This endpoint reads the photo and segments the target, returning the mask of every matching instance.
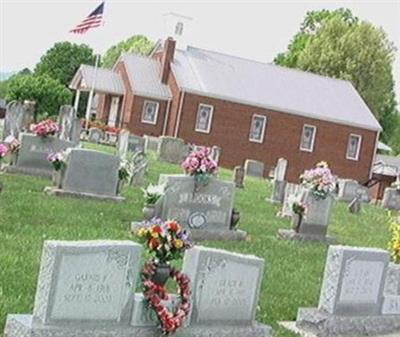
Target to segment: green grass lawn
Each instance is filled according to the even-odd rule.
[[[0,197],[0,335],[3,330],[7,313],[32,313],[42,245],[44,240],[132,239],[128,232],[131,221],[141,219],[142,195],[140,188],[126,187],[123,192],[127,202],[119,204],[115,203],[62,198],[44,195],[43,190],[49,181],[31,177],[5,174],[0,176],[0,181],[4,182],[4,190]],[[275,217],[279,207],[268,203],[264,199],[270,195],[271,186],[260,179],[247,178],[245,190],[236,190],[235,206],[241,213],[240,227],[250,233],[250,240],[245,242],[205,242],[204,245],[221,248],[247,254],[253,254],[265,259],[266,267],[257,316],[258,320],[273,326],[278,337],[296,336],[277,327],[277,320],[294,320],[300,306],[317,306],[327,247],[321,244],[311,243],[300,243],[281,241],[276,238],[277,229],[290,227],[289,220]],[[345,204],[336,204],[330,232],[342,244],[386,248],[389,237],[385,211],[375,206],[366,206],[360,215],[353,215],[348,212]],[[146,183],[157,182],[160,173],[181,173],[178,166],[157,162],[151,156],[151,164]],[[232,172],[223,168],[219,174],[222,179],[231,180]],[[106,151],[114,151],[110,148],[100,147]],[[85,145],[94,148],[99,146]]]

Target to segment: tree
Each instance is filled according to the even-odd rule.
[[[298,58],[312,37],[314,35],[318,32],[324,22],[331,20],[335,18],[339,19],[347,25],[350,26],[355,24],[358,22],[358,18],[354,16],[349,9],[340,8],[336,10],[330,11],[328,10],[312,11],[307,12],[306,16],[301,25],[299,33],[296,34],[290,43],[286,52],[278,54],[274,60],[275,63],[287,67],[296,68]]]
[[[395,48],[388,39],[384,31],[375,27],[369,23],[360,21],[351,15],[350,11],[346,10],[332,11],[309,12],[298,33],[290,44],[287,53],[277,55],[275,62],[279,64],[331,77],[348,80],[352,83],[384,128],[382,136],[382,141],[388,141],[393,134],[396,125],[392,122],[397,120],[397,115],[392,68]]]
[[[78,44],[67,42],[58,42],[44,54],[35,68],[34,73],[37,75],[47,75],[58,81],[63,85],[68,86],[77,70],[81,64],[85,64],[94,65],[95,61],[95,56],[92,49],[88,46],[84,44]]]
[[[17,100],[21,101],[28,100],[36,101],[36,118],[38,115],[45,116],[49,116],[58,114],[58,110],[60,105],[71,103],[72,95],[69,89],[67,88],[57,80],[54,79],[47,75],[15,75],[8,81],[8,85],[6,99],[8,101]]]
[[[106,68],[110,68],[114,65],[118,58],[123,52],[132,53],[143,55],[148,55],[151,51],[154,46],[154,43],[146,37],[142,35],[135,35],[123,41],[122,41],[111,47],[107,50],[102,59],[102,66]]]

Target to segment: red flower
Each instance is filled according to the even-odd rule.
[[[177,222],[173,221],[172,221],[168,223],[168,227],[171,231],[175,232],[179,232],[181,228],[181,227]]]
[[[160,245],[160,241],[158,239],[154,238],[153,238],[149,240],[149,245],[150,249],[154,250]]]

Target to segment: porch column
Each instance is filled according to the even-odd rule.
[[[77,88],[76,92],[74,104],[74,107],[76,116],[78,116],[78,111],[80,96],[80,90],[78,89]]]

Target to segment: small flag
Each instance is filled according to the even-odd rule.
[[[104,2],[102,2],[95,10],[86,17],[83,21],[70,31],[71,33],[82,34],[86,33],[89,29],[94,28],[96,28],[102,25],[103,17],[104,6]]]

